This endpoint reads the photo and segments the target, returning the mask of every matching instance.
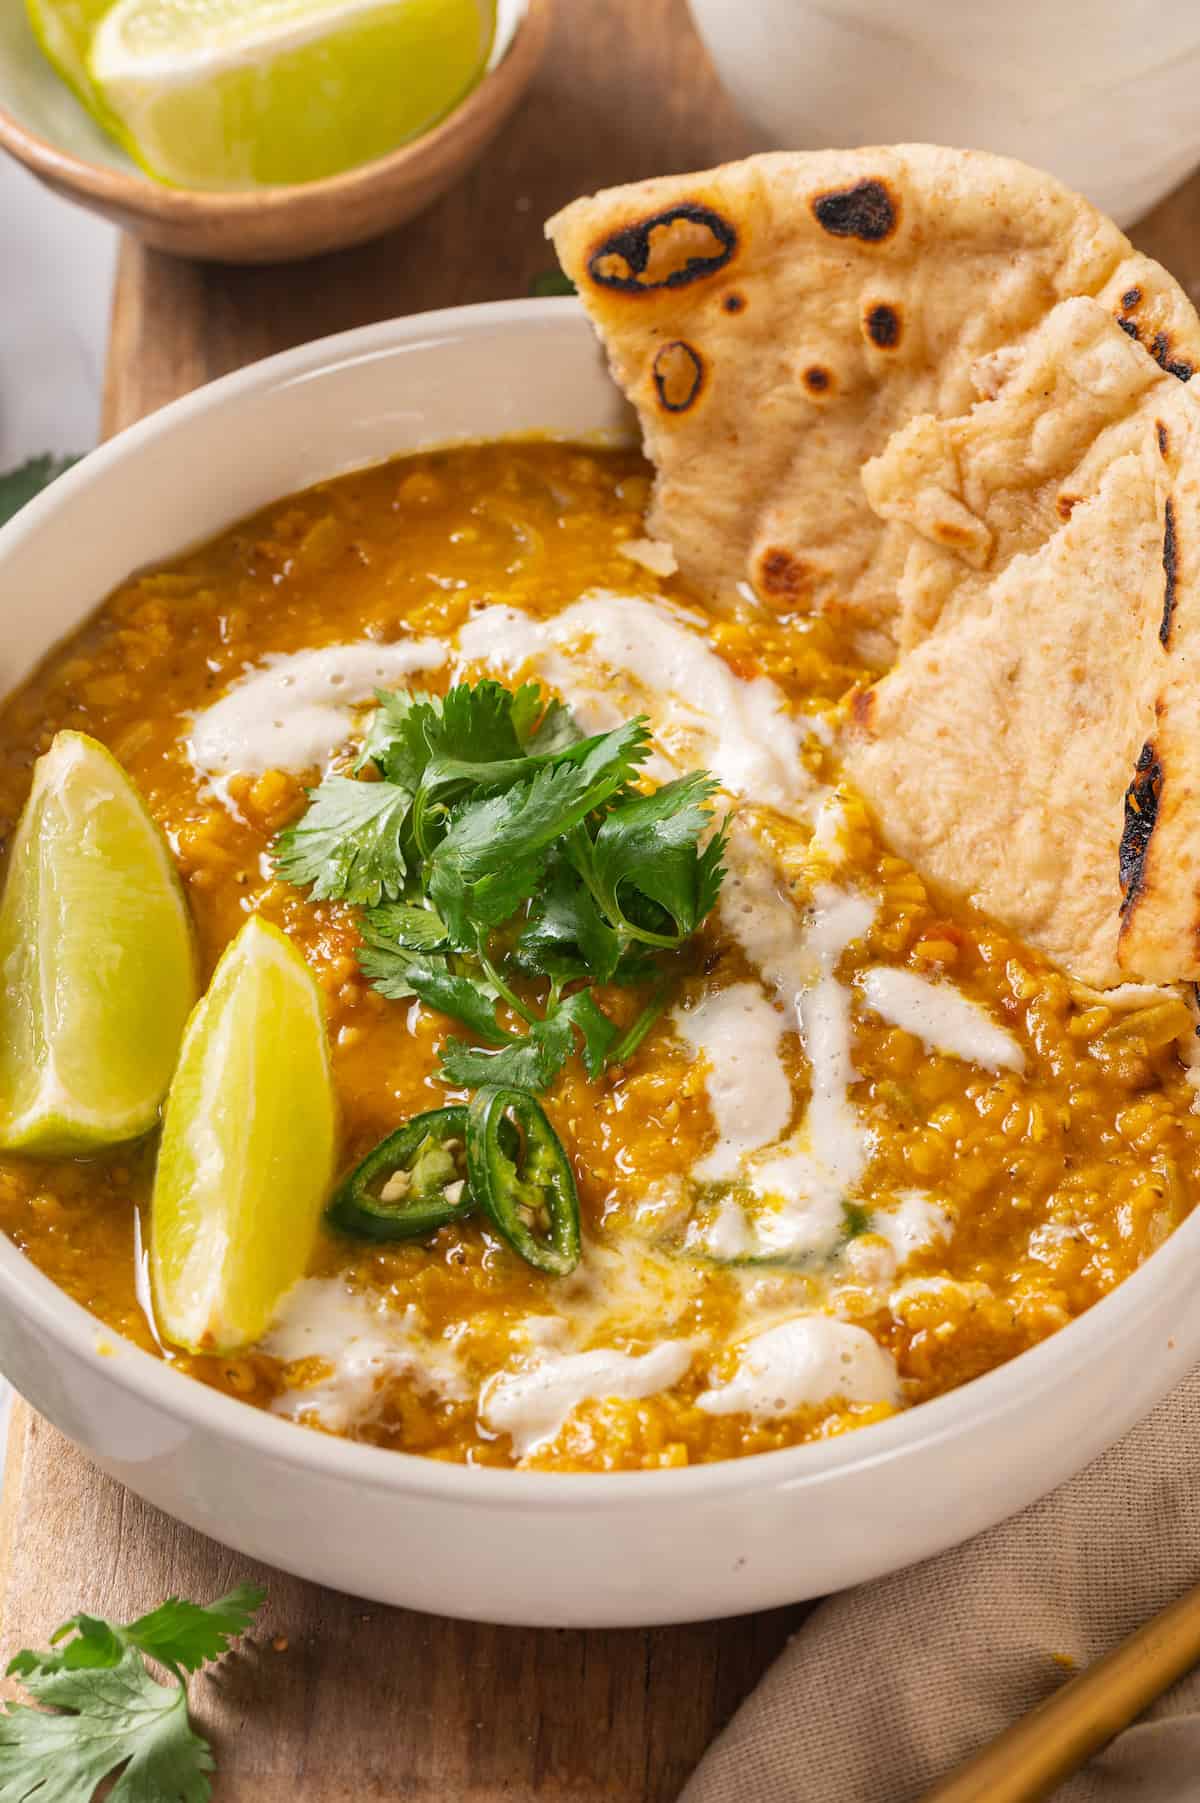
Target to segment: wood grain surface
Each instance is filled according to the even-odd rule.
[[[243,1652],[195,1684],[196,1714],[218,1747],[217,1803],[345,1803],[374,1797],[496,1803],[549,1797],[569,1803],[666,1803],[805,1612],[798,1608],[725,1623],[638,1632],[523,1631],[475,1626],[374,1607],[273,1573],[259,1573],[271,1588],[267,1616]],[[400,233],[354,252],[288,267],[237,270],[175,261],[126,241],[120,261],[105,409],[105,430],[114,431],[208,379],[303,340],[402,312],[525,294],[551,260],[541,221],[573,195],[612,182],[707,165],[758,147],[722,96],[680,0],[559,0],[554,40],[534,89],[480,165],[431,211]],[[249,1563],[172,1522],[100,1474],[21,1403],[14,1411],[0,1532],[2,1650],[43,1643],[50,1628],[78,1608],[127,1618],[173,1592],[206,1599],[254,1572]],[[1200,181],[1159,207],[1136,237],[1200,295]],[[400,1545],[379,1547],[380,1560],[405,1558]]]
[[[733,1622],[638,1632],[525,1631],[482,1627],[380,1608],[273,1573],[258,1572],[271,1591],[267,1615],[245,1650],[194,1684],[197,1717],[217,1745],[216,1803],[344,1803],[378,1797],[517,1803],[544,1796],[570,1803],[670,1803],[702,1751],[781,1647],[804,1610],[781,1611]],[[527,294],[533,277],[553,264],[541,222],[577,192],[644,175],[704,166],[756,147],[720,92],[680,0],[558,0],[554,40],[530,95],[479,166],[452,193],[404,231],[359,250],[287,267],[234,269],[180,262],[125,241],[120,259],[105,407],[105,431],[114,431],[203,382],[293,343],[398,313]],[[14,1410],[0,1530],[2,1651],[44,1642],[50,1629],[79,1608],[125,1620],[172,1592],[207,1599],[255,1572],[250,1563],[173,1522],[103,1476],[20,1402]],[[380,1559],[404,1559],[404,1546],[381,1547]]]
[[[254,359],[315,337],[416,310],[527,295],[533,278],[556,263],[543,234],[543,220],[574,196],[613,183],[710,165],[761,147],[726,99],[689,21],[685,0],[558,0],[552,42],[525,101],[477,165],[444,199],[402,231],[354,251],[291,265],[237,269],[179,261],[126,240],[120,266],[106,407],[107,428],[114,431],[189,389]]]

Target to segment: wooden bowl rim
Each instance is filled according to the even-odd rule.
[[[554,0],[530,0],[501,61],[441,120],[423,134],[379,158],[314,182],[271,186],[250,190],[206,190],[175,187],[142,173],[127,173],[92,163],[52,143],[20,123],[8,110],[0,106],[0,145],[33,172],[59,186],[108,205],[182,224],[222,218],[278,218],[304,206],[350,200],[398,174],[418,172],[436,162],[463,128],[482,124],[522,89],[536,70],[551,24]]]

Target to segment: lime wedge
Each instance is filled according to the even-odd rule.
[[[152,1199],[151,1268],[158,1325],[167,1339],[193,1351],[230,1352],[257,1340],[271,1322],[282,1294],[305,1273],[333,1172],[335,1109],[320,989],[301,955],[278,929],[253,916],[226,950],[187,1028],[176,1074],[169,1093]]]
[[[44,54],[84,104],[102,123],[106,123],[101,100],[92,83],[87,62],[95,29],[112,4],[112,0],[26,0],[27,11],[34,34]]]
[[[426,130],[452,109],[481,76],[495,30],[495,0],[115,0],[94,33],[88,64],[90,79],[112,124],[132,155],[152,174],[183,187],[229,189],[313,181],[379,157]]]
[[[36,1153],[75,1153],[139,1136],[155,1125],[196,991],[195,953],[189,916],[168,847],[131,782],[103,745],[79,733],[63,731],[36,765],[30,796],[16,830],[0,908],[0,1146]]]

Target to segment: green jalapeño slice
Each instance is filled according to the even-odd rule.
[[[546,1274],[561,1276],[572,1272],[581,1256],[579,1205],[572,1170],[563,1146],[538,1101],[525,1090],[489,1086],[476,1093],[467,1112],[467,1156],[470,1187],[478,1204],[505,1240],[528,1263]]]
[[[409,1240],[429,1236],[448,1223],[466,1218],[477,1205],[468,1173],[466,1149],[469,1110],[463,1106],[450,1106],[417,1115],[379,1143],[339,1186],[326,1211],[327,1222],[353,1237],[377,1241]]]

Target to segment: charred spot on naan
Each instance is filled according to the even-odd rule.
[[[823,397],[829,394],[834,386],[834,378],[832,372],[825,366],[818,364],[812,364],[803,369],[802,378],[805,387],[810,394],[817,397]]]
[[[869,304],[864,316],[864,330],[871,343],[880,349],[891,350],[899,346],[902,330],[901,312],[895,304],[885,302]]]
[[[723,296],[722,305],[725,312],[731,314],[737,314],[745,310],[746,304],[745,296],[739,292],[733,291]]]
[[[1166,329],[1153,330],[1149,325],[1145,326],[1133,316],[1144,300],[1142,288],[1132,285],[1120,295],[1120,310],[1116,315],[1117,323],[1126,334],[1145,348],[1165,372],[1184,382],[1189,381],[1194,373],[1194,365],[1185,358],[1174,356],[1171,335]]]
[[[705,377],[704,361],[699,352],[684,340],[671,340],[657,351],[652,367],[652,376],[660,407],[671,413],[682,413],[690,409],[701,392]]]
[[[1118,851],[1119,879],[1122,893],[1121,914],[1126,917],[1136,904],[1144,884],[1144,867],[1152,835],[1157,821],[1162,792],[1163,772],[1152,742],[1146,741],[1138,758],[1133,778],[1126,792],[1124,804],[1124,823]]]
[[[899,217],[899,203],[886,182],[878,177],[868,177],[848,187],[819,193],[811,201],[812,212],[823,229],[834,236],[851,237],[867,243],[881,243],[895,232]]]
[[[1162,558],[1164,574],[1164,590],[1162,619],[1159,629],[1159,637],[1164,649],[1169,649],[1172,624],[1176,606],[1179,562],[1179,552],[1174,503],[1169,496],[1165,502]]]
[[[1173,357],[1171,341],[1168,333],[1160,331],[1155,334],[1150,347],[1152,355],[1165,371],[1183,382],[1189,382],[1193,374],[1193,366],[1188,360]]]
[[[586,262],[587,274],[596,286],[632,294],[677,289],[714,275],[729,263],[738,245],[738,235],[734,226],[712,208],[696,202],[682,202],[628,224],[609,234],[591,253]]]
[[[769,546],[759,554],[754,579],[755,588],[764,599],[779,605],[794,606],[803,601],[811,591],[812,577],[808,566],[792,552],[784,547]]]

